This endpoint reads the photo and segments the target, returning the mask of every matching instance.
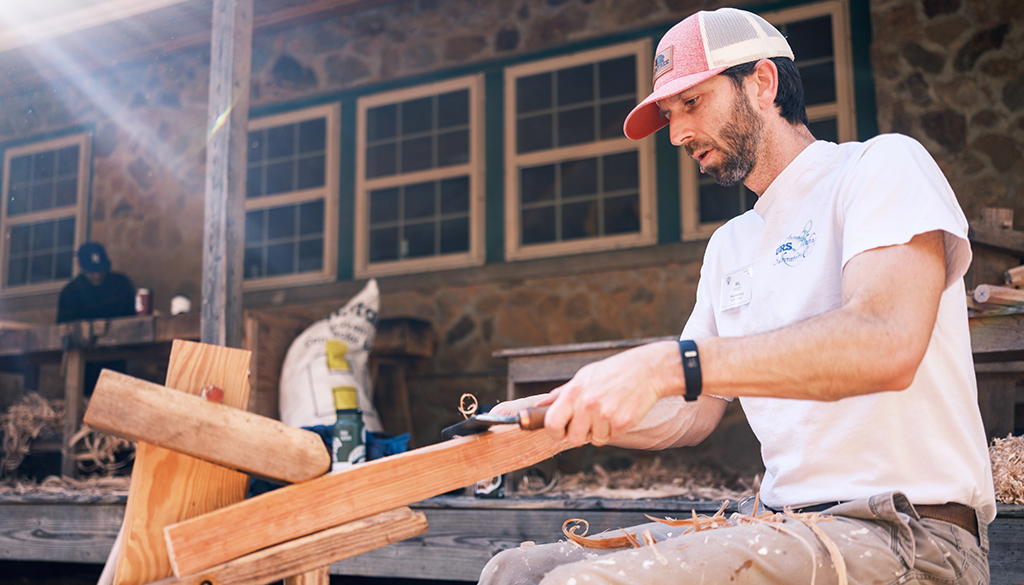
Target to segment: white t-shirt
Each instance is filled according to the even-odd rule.
[[[829,402],[765,398],[740,398],[748,421],[760,441],[766,472],[760,494],[766,505],[779,509],[867,497],[889,491],[902,491],[916,504],[938,504],[955,501],[976,507],[985,523],[995,517],[994,493],[986,438],[979,410],[962,278],[971,261],[967,221],[948,183],[927,151],[912,138],[885,134],[863,143],[836,144],[820,141],[808,146],[773,182],[751,210],[715,231],[706,251],[695,308],[683,332],[683,338],[745,336],[771,331],[840,307],[843,266],[855,255],[874,248],[908,243],[915,235],[941,229],[945,234],[947,279],[929,346],[911,386],[903,391],[881,392]]]

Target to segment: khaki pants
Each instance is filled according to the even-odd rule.
[[[629,529],[639,535],[648,528],[658,543],[653,547],[606,549],[584,548],[570,541],[511,549],[498,553],[482,570],[480,585],[511,585],[543,583],[547,585],[704,584],[801,584],[830,585],[838,583],[838,575],[825,544],[803,522],[786,518],[783,531],[766,524],[743,524],[681,535],[682,528],[653,523]],[[834,519],[816,523],[837,546],[845,562],[848,581],[851,585],[928,583],[984,585],[989,583],[987,525],[979,526],[979,539],[960,527],[938,520],[920,518],[902,493],[894,492],[836,505],[821,513]],[[753,502],[740,505],[741,513],[752,514]],[[605,536],[620,536],[622,531],[614,530]]]

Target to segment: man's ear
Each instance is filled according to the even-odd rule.
[[[755,66],[754,70],[750,78],[754,84],[756,102],[762,111],[766,111],[776,108],[774,104],[778,89],[779,77],[778,71],[775,63],[768,59],[761,59]]]

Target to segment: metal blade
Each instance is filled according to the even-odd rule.
[[[492,425],[507,424],[519,424],[520,420],[519,416],[506,416],[487,414],[481,414],[445,428],[442,432],[442,440],[448,440],[456,436],[465,436],[479,433],[487,431]]]

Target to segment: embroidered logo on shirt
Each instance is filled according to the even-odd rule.
[[[810,219],[805,225],[803,231],[799,234],[794,236],[790,236],[776,249],[775,256],[776,257],[775,264],[783,264],[793,267],[798,266],[811,252],[816,242],[816,233],[811,232],[813,225]]]
[[[669,71],[673,68],[673,46],[669,44],[664,50],[657,54],[654,61],[653,78],[655,83],[659,77]]]

